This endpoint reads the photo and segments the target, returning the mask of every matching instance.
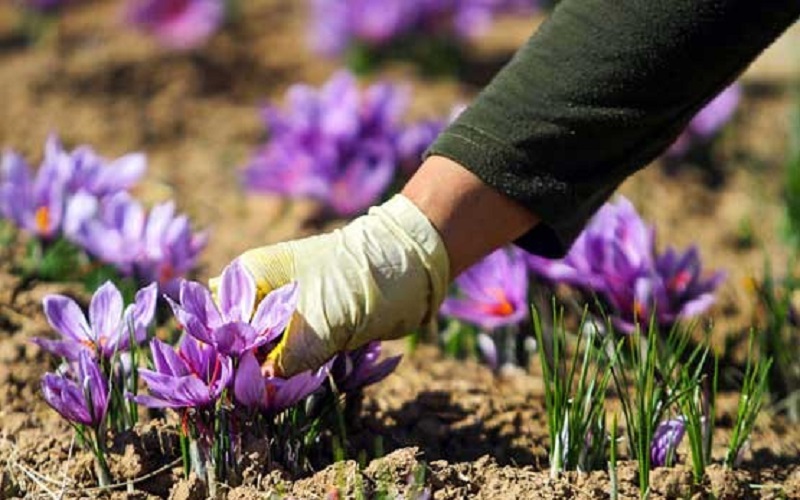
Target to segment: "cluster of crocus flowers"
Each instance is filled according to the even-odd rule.
[[[110,484],[110,477],[105,455],[106,432],[109,426],[118,430],[127,429],[135,423],[138,416],[136,408],[126,405],[124,391],[136,390],[136,379],[130,367],[138,361],[137,349],[146,339],[155,314],[157,287],[153,284],[138,291],[132,304],[125,306],[122,295],[113,283],[105,282],[92,297],[87,316],[73,299],[62,295],[47,295],[44,300],[44,312],[49,323],[60,336],[56,339],[34,338],[33,342],[64,360],[63,368],[57,373],[44,374],[41,385],[44,399],[78,431],[83,441],[96,456],[96,472],[101,485]]]
[[[125,19],[128,24],[137,29],[154,37],[160,44],[169,49],[176,50],[190,50],[203,45],[219,30],[225,19],[226,11],[226,0],[127,0]]]
[[[474,325],[480,329],[478,336],[478,347],[487,363],[494,368],[498,368],[503,364],[510,362],[515,358],[518,325],[529,318],[528,296],[529,282],[528,271],[523,252],[516,247],[512,247],[498,249],[462,273],[456,280],[456,293],[445,300],[440,309],[440,314]]]
[[[376,48],[384,47],[399,39],[416,36],[461,39],[473,38],[485,32],[496,16],[503,14],[531,12],[536,3],[532,0],[322,0],[310,0],[312,18],[310,29],[310,38],[312,46],[317,52],[331,56],[339,55],[355,42]]]
[[[692,247],[682,253],[670,248],[661,253],[656,252],[654,228],[644,223],[631,203],[622,196],[616,202],[605,204],[592,219],[563,259],[551,260],[536,256],[528,256],[527,261],[534,274],[552,282],[567,284],[589,295],[593,295],[602,300],[616,328],[625,333],[631,333],[640,325],[647,325],[652,319],[658,327],[668,328],[678,321],[698,315],[706,311],[714,301],[714,293],[724,279],[724,273],[717,272],[707,276],[703,275],[697,249]]]
[[[319,89],[303,84],[294,85],[288,90],[284,110],[269,104],[263,113],[269,136],[267,143],[256,151],[243,173],[243,184],[249,191],[315,199],[338,216],[350,216],[361,212],[379,200],[395,178],[401,164],[419,161],[419,155],[438,130],[436,124],[428,124],[425,131],[409,132],[415,126],[400,123],[408,105],[407,93],[404,88],[388,83],[376,83],[362,90],[353,74],[343,71],[336,74]]]
[[[666,157],[672,159],[681,158],[696,147],[706,145],[717,136],[726,124],[733,118],[741,99],[741,87],[738,83],[734,83],[722,91],[695,115],[684,130],[666,152]]]
[[[174,348],[157,339],[152,340],[153,368],[138,370],[150,393],[130,397],[138,403],[153,408],[173,408],[182,415],[184,437],[192,439],[197,450],[192,464],[197,472],[215,470],[219,477],[236,466],[227,462],[236,454],[229,449],[215,456],[211,450],[219,450],[219,425],[242,427],[256,419],[272,419],[315,393],[325,390],[324,382],[332,375],[341,392],[352,392],[382,379],[395,369],[399,358],[392,358],[379,362],[380,346],[374,343],[349,353],[344,353],[320,368],[285,377],[264,368],[266,361],[279,345],[285,330],[295,312],[298,290],[296,282],[274,290],[258,301],[254,279],[239,261],[233,261],[222,273],[215,300],[208,288],[196,282],[182,281],[178,301],[168,300],[184,334],[179,346]]]
[[[206,235],[193,231],[187,217],[176,213],[172,201],[158,205],[148,212],[128,193],[146,171],[146,157],[138,153],[129,154],[109,162],[85,145],[70,151],[65,150],[54,135],[47,140],[42,163],[35,172],[20,155],[12,151],[3,153],[0,177],[0,215],[48,245],[61,238],[68,240],[103,263],[112,265],[125,275],[134,276],[141,284],[156,281],[167,290],[174,288],[178,279],[194,267],[200,252],[206,244]]]

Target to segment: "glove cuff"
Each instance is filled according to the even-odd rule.
[[[449,257],[441,236],[426,215],[412,202],[406,197],[401,194],[397,194],[380,206],[371,208],[368,214],[380,217],[392,233],[414,251],[422,263],[428,274],[431,286],[430,304],[425,320],[426,322],[437,313],[438,309],[445,297],[449,282]]]

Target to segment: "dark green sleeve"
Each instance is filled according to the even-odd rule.
[[[672,142],[695,113],[744,70],[749,63],[800,16],[800,0],[562,0],[549,18],[471,105],[437,140],[427,153],[451,158],[475,173],[486,183],[522,203],[544,221],[517,243],[530,251],[552,257],[563,255],[588,220],[624,179],[654,159]]]

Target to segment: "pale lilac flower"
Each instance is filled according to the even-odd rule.
[[[203,343],[190,336],[185,335],[177,351],[156,338],[151,341],[154,370],[139,369],[139,374],[147,386],[150,394],[146,395],[128,396],[138,403],[151,408],[201,408],[213,405],[231,382],[233,374],[233,364],[230,358],[220,355],[214,347]]]
[[[396,140],[401,129],[400,118],[407,106],[407,94],[402,88],[386,83],[377,83],[361,91],[354,76],[346,72],[338,72],[319,90],[306,85],[294,85],[287,91],[285,111],[269,105],[263,114],[269,131],[269,140],[253,157],[244,172],[243,181],[246,189],[256,192],[266,192],[295,197],[307,197],[321,201],[338,215],[349,216],[364,210],[379,200],[390,184],[402,159],[398,155]]]
[[[460,295],[446,299],[439,310],[441,314],[472,323],[488,331],[504,326],[518,324],[528,317],[528,277],[526,265],[521,251],[514,246],[497,250],[461,274],[456,281]]]
[[[2,156],[2,170],[0,180],[0,212],[2,216],[12,221],[18,226],[38,236],[44,240],[52,240],[59,236],[66,203],[66,184],[69,172],[64,165],[57,162],[44,162],[35,175],[22,157],[12,151],[6,151]]]
[[[225,19],[225,0],[128,0],[126,16],[127,22],[136,28],[153,36],[164,46],[176,50],[187,50],[201,46],[219,29]]]
[[[655,431],[651,447],[651,466],[656,467],[670,466],[676,461],[677,455],[677,449],[685,433],[686,428],[686,418],[682,416],[674,419],[664,421],[659,424]]]
[[[271,414],[275,414],[294,405],[318,389],[327,376],[328,372],[328,364],[314,371],[305,371],[288,378],[263,375],[261,368],[253,352],[246,352],[240,360],[234,384],[234,394],[237,401],[246,407],[260,410]]]
[[[51,134],[48,138],[45,145],[43,165],[52,164],[59,165],[64,173],[66,192],[70,195],[85,193],[97,197],[103,197],[129,190],[139,181],[146,171],[147,163],[145,155],[141,153],[131,153],[110,161],[97,154],[91,147],[84,145],[78,147],[71,151],[66,151],[55,134]]]
[[[722,91],[694,116],[686,128],[665,153],[669,158],[678,158],[683,156],[696,145],[707,143],[717,135],[721,130],[732,118],[735,113],[741,99],[741,87],[738,83],[734,83]]]
[[[339,354],[335,359],[331,370],[331,374],[337,389],[342,392],[355,392],[365,387],[376,383],[382,380],[395,370],[401,359],[400,355],[388,358],[379,362],[381,351],[381,342],[373,341],[357,349]]]
[[[82,352],[86,352],[108,358],[131,349],[131,339],[138,344],[146,340],[148,328],[154,317],[157,297],[157,286],[152,284],[138,291],[134,303],[124,307],[122,295],[112,282],[107,281],[95,293],[90,302],[88,320],[74,299],[61,295],[49,295],[45,297],[43,303],[45,315],[49,323],[62,336],[58,341],[35,337],[34,342],[46,350],[70,360],[77,360]]]
[[[42,380],[41,386],[44,398],[48,404],[66,419],[73,423],[86,425],[97,429],[104,421],[109,401],[108,397],[109,392],[107,383],[96,361],[86,351],[82,351],[78,357],[74,367],[69,371],[75,374],[73,379],[69,373],[56,374],[52,373],[45,374]]]
[[[163,292],[173,295],[179,280],[194,268],[200,253],[207,243],[207,234],[193,232],[187,216],[175,214],[175,205],[171,201],[155,205],[148,214],[140,203],[125,193],[118,193],[99,202],[90,198],[79,204],[79,211],[93,213],[93,217],[81,216],[83,222],[78,230],[72,232],[71,238],[100,260],[113,265],[124,274],[134,276],[141,281],[157,281]]]
[[[65,150],[56,136],[52,134],[46,141],[43,161],[35,174],[22,157],[12,151],[4,152],[2,159],[2,172],[0,176],[0,214],[22,228],[49,242],[63,235],[72,237],[86,220],[94,216],[95,208],[100,199],[124,192],[135,184],[146,170],[145,156],[137,153],[127,155],[111,161],[102,158],[87,146],[81,146],[70,152]]]
[[[297,302],[297,284],[293,283],[279,288],[269,293],[260,303],[256,304],[257,291],[254,278],[237,259],[224,269],[219,283],[218,294],[218,303],[214,301],[210,291],[204,286],[196,282],[184,281],[180,287],[179,303],[169,300],[176,317],[187,333],[204,342],[213,345],[221,354],[238,358],[248,351],[277,341],[285,329],[295,310]]]

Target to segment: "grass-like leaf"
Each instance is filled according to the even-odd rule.
[[[557,311],[554,306],[553,332],[546,343],[540,316],[536,308],[532,309],[534,329],[538,343],[545,388],[545,401],[550,441],[550,469],[552,478],[567,470],[589,471],[605,467],[607,454],[608,441],[605,425],[605,396],[611,377],[605,352],[590,329],[585,327],[583,320],[578,330],[577,341],[570,356],[567,347],[567,332],[564,324],[563,311]]]
[[[767,380],[773,359],[760,357],[753,359],[754,332],[751,332],[748,354],[748,360],[744,375],[738,406],[735,423],[725,459],[725,465],[729,468],[735,468],[740,461],[742,452],[752,433],[756,419],[761,409],[767,389]]]

